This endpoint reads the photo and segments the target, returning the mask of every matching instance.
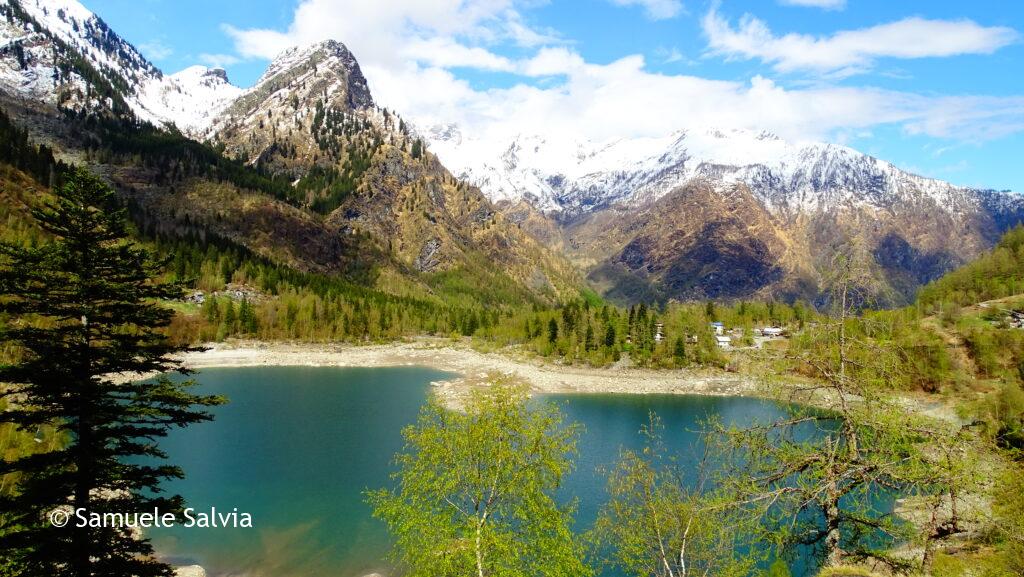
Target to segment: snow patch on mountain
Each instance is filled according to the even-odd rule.
[[[226,73],[223,69],[192,66],[172,75],[146,83],[139,92],[140,107],[167,124],[172,124],[186,134],[201,139],[216,117],[246,91],[229,83]]]
[[[8,18],[0,19],[0,84],[11,88],[21,95],[54,105],[78,105],[88,110],[100,102],[92,102],[87,80],[74,74],[63,75],[58,58],[71,56],[61,53],[60,42],[73,50],[122,94],[125,102],[138,118],[159,125],[172,125],[192,136],[201,136],[215,116],[244,91],[230,84],[223,70],[194,66],[167,77],[128,42],[120,37],[99,18],[76,0],[10,0],[0,8]],[[19,15],[19,7],[28,18]]]
[[[967,213],[977,206],[977,191],[909,173],[889,163],[840,145],[815,142],[789,142],[767,131],[707,128],[680,130],[658,137],[621,138],[597,143],[583,139],[530,135],[491,139],[467,137],[455,126],[446,124],[425,131],[433,151],[456,174],[478,186],[494,201],[528,201],[541,211],[569,217],[612,205],[633,206],[649,203],[698,178],[724,190],[743,182],[772,210],[778,213],[825,211],[849,205],[865,205],[888,211],[906,203],[928,202],[952,213]]]
[[[17,3],[42,28],[34,31],[41,34],[46,32],[75,50],[102,75],[115,84],[124,83],[130,93],[135,91],[142,83],[162,77],[162,73],[129,43],[120,37],[101,19],[76,0],[21,0]],[[34,26],[27,22],[22,29],[30,29]]]

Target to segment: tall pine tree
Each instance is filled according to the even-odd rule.
[[[110,188],[83,168],[72,171],[55,196],[32,214],[53,240],[38,247],[0,245],[0,338],[15,360],[0,367],[0,382],[12,383],[0,392],[13,408],[0,414],[0,422],[11,422],[29,432],[53,423],[70,441],[55,450],[0,462],[0,473],[21,472],[19,490],[0,501],[0,509],[6,512],[0,538],[0,560],[28,575],[75,576],[137,576],[172,575],[172,568],[154,559],[149,541],[129,529],[113,527],[78,527],[74,516],[65,527],[52,526],[47,517],[54,510],[131,514],[159,509],[163,512],[181,511],[182,497],[161,494],[161,481],[182,476],[180,468],[165,463],[156,441],[171,429],[213,418],[204,408],[224,402],[218,397],[195,395],[189,391],[194,382],[177,383],[165,377],[141,381],[128,380],[148,373],[186,372],[171,356],[182,349],[170,345],[161,331],[174,314],[156,300],[181,296],[182,285],[154,282],[165,264],[127,240],[126,211]]]

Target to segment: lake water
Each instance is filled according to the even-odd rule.
[[[280,577],[358,577],[377,571],[387,573],[388,536],[363,502],[363,490],[387,484],[393,456],[402,446],[400,430],[414,421],[429,392],[429,382],[445,378],[446,373],[424,368],[255,367],[205,370],[199,375],[203,392],[227,395],[232,402],[214,410],[217,420],[174,432],[162,443],[172,462],[184,468],[186,479],[169,483],[168,490],[182,494],[196,511],[237,509],[252,514],[254,528],[175,528],[150,531],[158,551],[176,564],[202,564],[212,576],[249,573]],[[604,478],[598,471],[614,463],[622,447],[639,447],[643,442],[638,432],[653,409],[664,420],[667,445],[685,458],[696,456],[699,422],[712,414],[738,425],[781,415],[782,409],[771,403],[754,399],[664,395],[552,395],[545,398],[558,402],[569,420],[584,424],[576,470],[566,480],[562,494],[579,496],[578,529],[588,527],[604,499]]]

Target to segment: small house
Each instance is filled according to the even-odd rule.
[[[784,332],[782,328],[772,326],[761,328],[761,336],[770,337],[781,337]]]
[[[723,335],[718,335],[715,337],[717,346],[723,349],[727,349],[731,347],[731,337]]]
[[[723,335],[725,330],[724,323],[715,321],[717,322],[711,322],[709,325],[716,335]]]

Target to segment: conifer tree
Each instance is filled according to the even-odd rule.
[[[605,335],[604,344],[608,347],[613,347],[616,342],[616,333],[615,329],[613,325],[609,323],[607,327]]]
[[[18,471],[21,480],[17,491],[2,498],[0,509],[8,512],[7,525],[0,528],[0,558],[26,575],[71,576],[136,576],[172,575],[171,567],[154,559],[149,541],[128,529],[113,527],[79,527],[74,515],[65,527],[54,526],[47,517],[54,511],[133,514],[158,508],[163,512],[181,511],[182,498],[160,494],[161,481],[182,476],[181,469],[158,461],[165,457],[155,441],[172,429],[213,418],[203,408],[223,402],[223,398],[191,394],[192,382],[177,383],[165,377],[140,381],[128,380],[148,373],[185,372],[171,355],[182,350],[170,344],[162,332],[174,313],[156,300],[181,296],[182,285],[154,282],[164,265],[126,239],[126,211],[108,186],[83,169],[73,170],[54,198],[32,213],[53,241],[34,247],[0,244],[0,313],[6,316],[1,339],[17,360],[0,367],[0,382],[11,383],[0,395],[14,405],[0,417],[28,432],[52,424],[70,440],[66,446],[0,463],[0,475]]]
[[[675,341],[673,353],[675,359],[677,363],[682,363],[685,359],[685,346],[684,341],[682,337],[677,337]]]

